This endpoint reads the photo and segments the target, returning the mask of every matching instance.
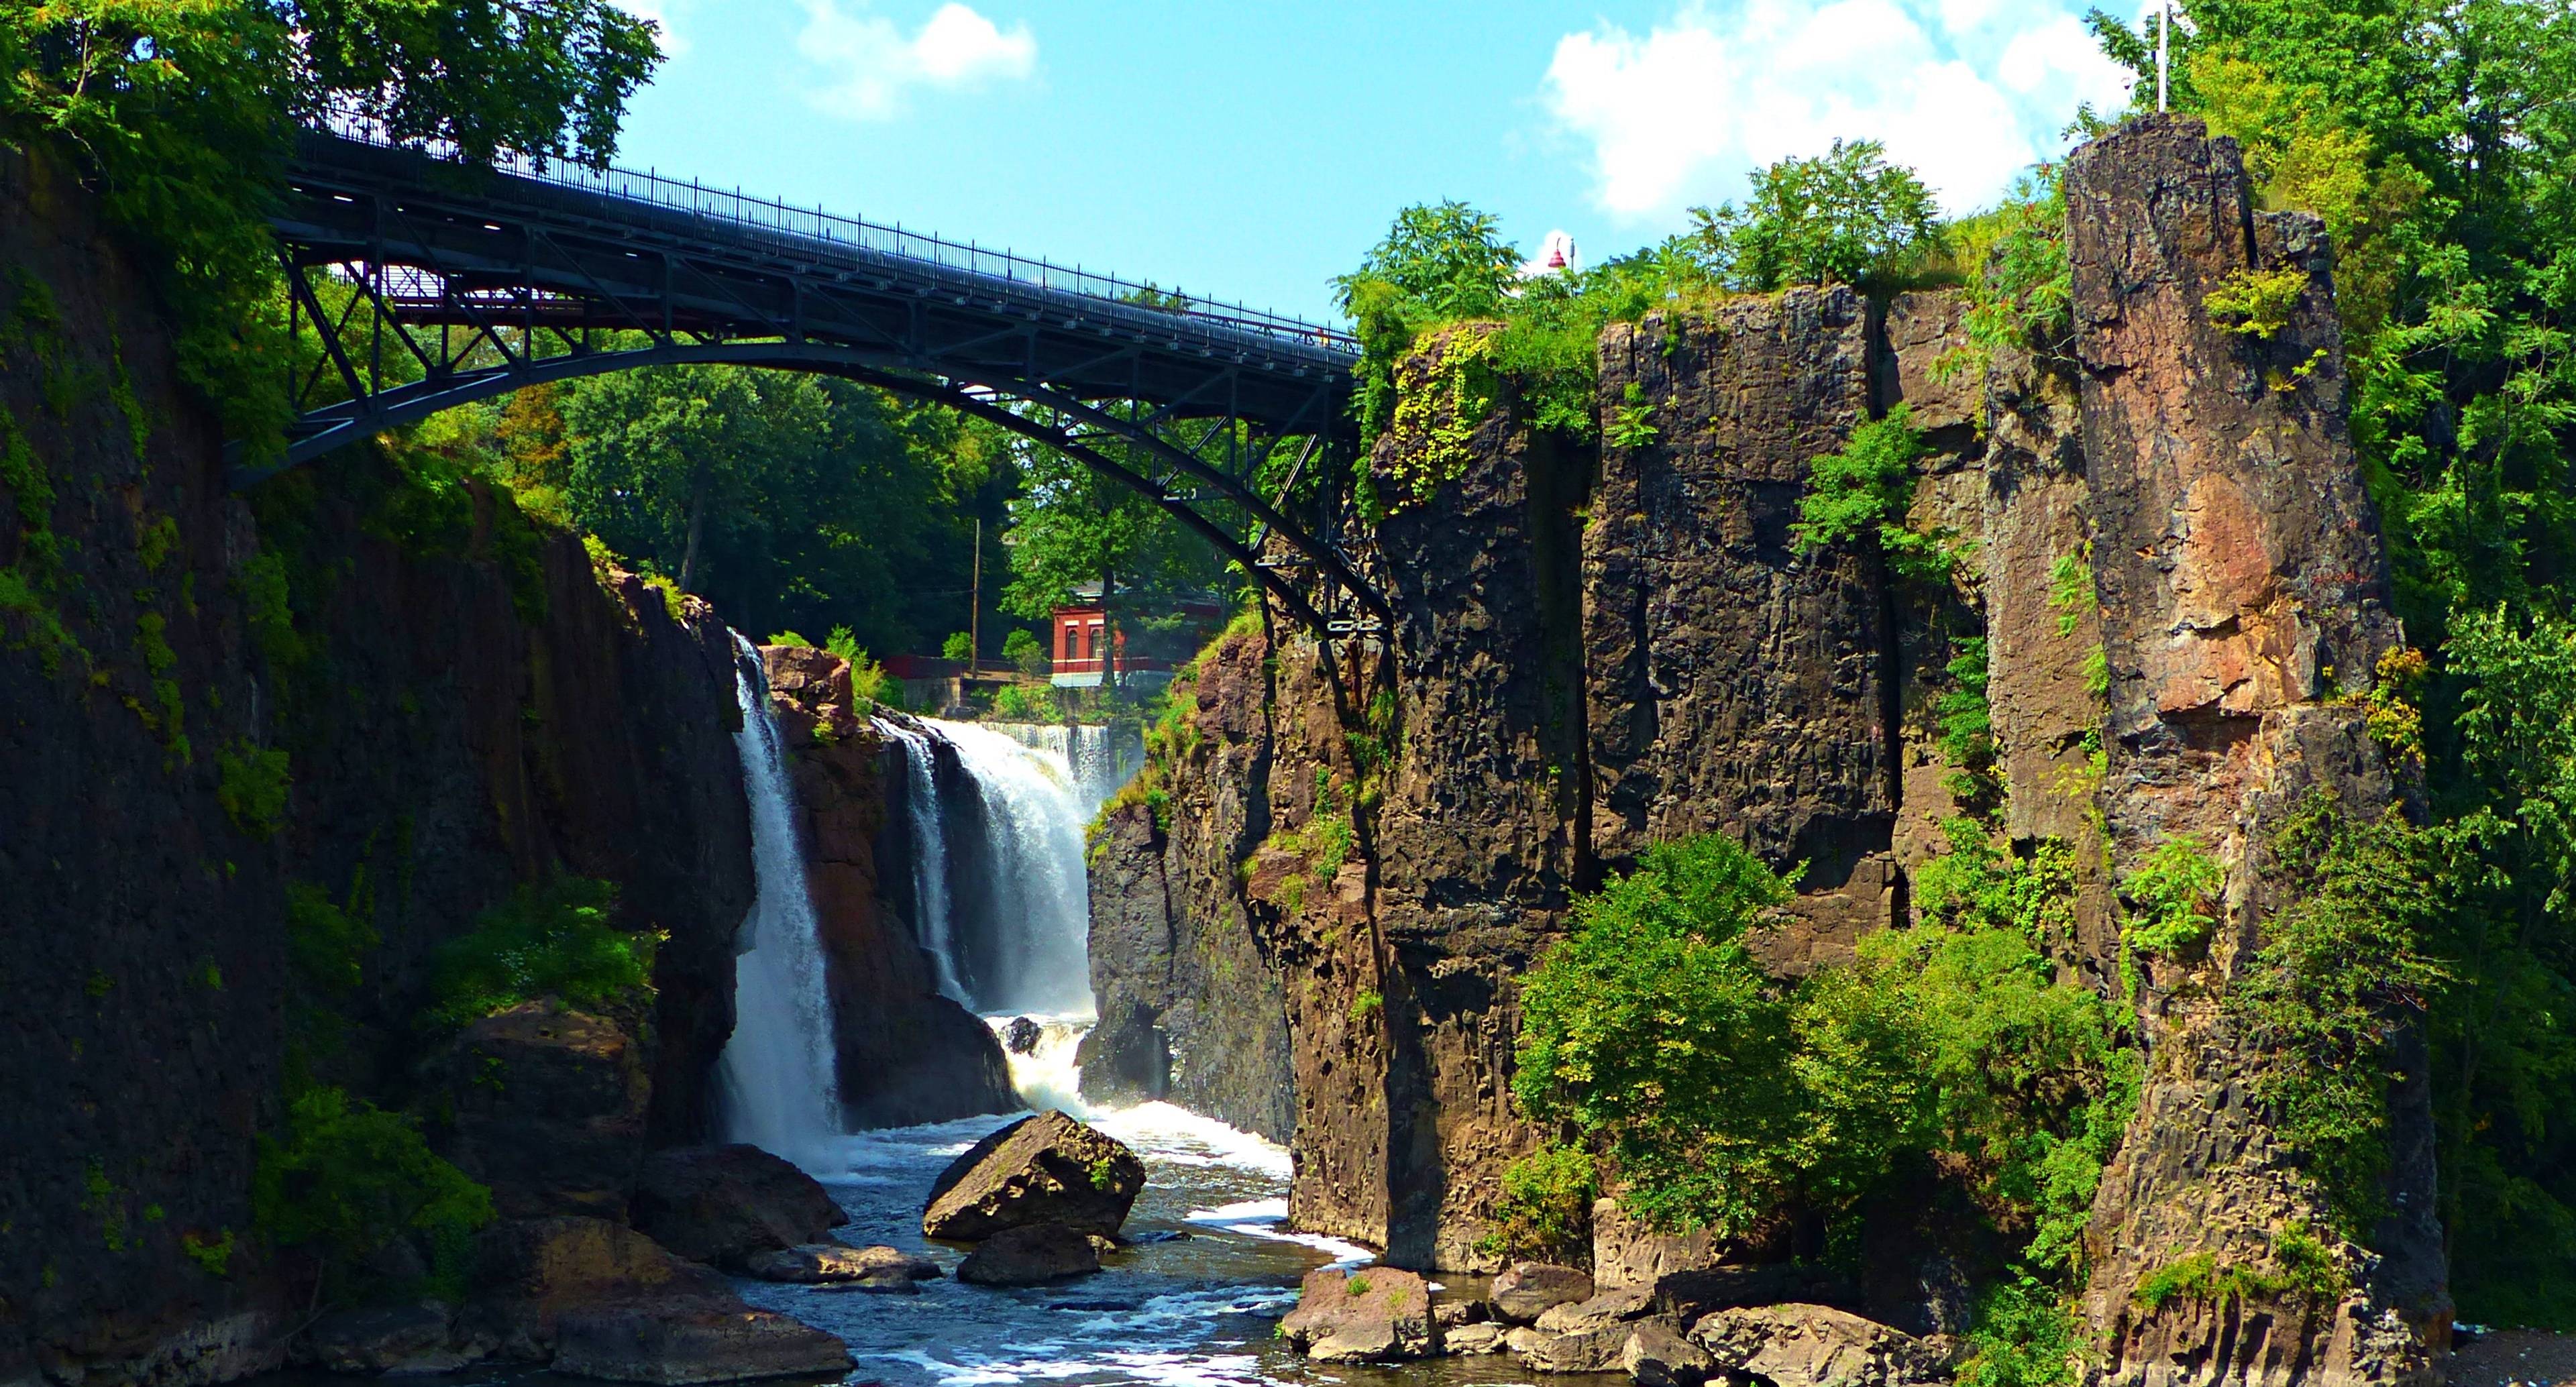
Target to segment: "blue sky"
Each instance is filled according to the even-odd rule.
[[[1959,212],[1989,202],[2020,166],[2063,148],[2057,133],[2081,99],[2117,106],[2126,87],[2081,34],[2071,0],[1655,0],[1578,8],[1516,0],[1284,4],[1229,0],[637,0],[667,28],[674,56],[632,106],[619,162],[986,243],[1307,317],[1330,317],[1329,277],[1352,266],[1403,203],[1454,196],[1494,212],[1526,252],[1563,230],[1586,260],[1620,252],[1682,226],[1686,207],[1737,195],[1748,167],[1787,155],[1819,153],[1834,136],[1882,138]]]

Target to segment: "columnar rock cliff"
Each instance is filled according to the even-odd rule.
[[[576,538],[533,528],[503,499],[473,484],[407,485],[382,457],[352,451],[247,499],[225,491],[221,432],[196,395],[179,385],[162,307],[92,214],[86,194],[51,164],[0,155],[0,453],[0,899],[0,983],[14,1014],[0,1047],[0,1381],[210,1382],[276,1364],[312,1301],[310,1262],[269,1256],[252,1211],[255,1138],[277,1129],[290,1078],[438,1115],[461,1053],[421,1028],[431,954],[520,885],[568,872],[617,887],[616,926],[663,931],[653,1011],[617,1019],[505,1015],[454,1041],[527,1082],[517,1107],[474,1092],[431,1124],[431,1141],[503,1189],[503,1211],[620,1214],[644,1143],[697,1140],[709,1119],[711,1063],[730,1031],[733,934],[753,896],[730,643],[711,611],[595,565]],[[322,1028],[293,984],[298,929],[326,911],[372,938],[328,997],[337,1022]],[[564,1143],[552,1169],[526,1172],[526,1141],[543,1132]]]
[[[2377,530],[2346,432],[2328,250],[2313,218],[2254,212],[2234,146],[2185,119],[2150,118],[2085,148],[2067,170],[2076,331],[2065,351],[1968,351],[1960,295],[1804,288],[1651,314],[1600,339],[1602,446],[1579,448],[1535,431],[1508,393],[1476,421],[1450,419],[1443,362],[1477,327],[1432,337],[1398,376],[1423,404],[1378,443],[1377,475],[1436,480],[1377,525],[1364,559],[1398,612],[1382,643],[1240,636],[1204,662],[1192,730],[1160,766],[1170,829],[1131,812],[1108,825],[1094,918],[1150,917],[1164,936],[1247,938],[1279,996],[1295,1103],[1293,1217],[1304,1226],[1379,1243],[1397,1265],[1480,1268],[1503,1165],[1536,1141],[1509,1106],[1517,979],[1562,928],[1571,897],[1661,838],[1720,830],[1783,866],[1805,860],[1792,925],[1762,934],[1761,958],[1783,976],[1847,958],[1863,932],[1907,924],[1909,874],[1944,844],[1936,822],[1960,811],[1929,748],[1953,638],[1985,634],[2005,832],[2077,849],[2082,935],[2067,963],[2109,996],[2126,997],[2117,886],[2155,844],[2191,834],[2226,868],[2226,925],[2206,960],[2147,963],[2135,994],[2148,1083],[2094,1211],[2086,1309],[2113,1382],[2415,1380],[2446,1319],[2420,1076],[2398,1087],[2391,1219],[2348,1258],[2357,1284],[2338,1301],[2142,1303],[2139,1279],[2202,1252],[2258,1262],[2281,1227],[2325,1224],[2251,1088],[2266,1060],[2210,999],[2251,957],[2279,900],[2272,833],[2312,786],[2366,816],[2400,796],[2353,698],[2398,639]],[[1862,551],[1799,552],[1789,534],[1811,460],[1902,403],[1925,440],[1912,519],[1974,543],[1954,591],[1898,582]],[[2269,336],[2226,330],[2204,300],[2231,273],[2291,267],[2307,276],[2283,329]],[[1649,1243],[1607,1219],[1605,1264],[1656,1263],[1712,1250]],[[1264,990],[1222,993],[1247,1030],[1275,1025]],[[1161,1017],[1216,999],[1174,976]]]

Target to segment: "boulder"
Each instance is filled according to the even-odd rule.
[[[1545,1373],[1597,1373],[1617,1370],[1622,1352],[1635,1328],[1631,1324],[1620,1322],[1589,1330],[1558,1334],[1533,1329],[1518,1351],[1524,1363],[1534,1371]]]
[[[1535,1262],[1513,1264],[1493,1280],[1490,1299],[1496,1314],[1509,1321],[1528,1325],[1555,1305],[1588,1301],[1596,1292],[1590,1275],[1570,1266]]]
[[[1007,1026],[1004,1039],[1006,1049],[1013,1054],[1030,1055],[1035,1053],[1043,1033],[1041,1027],[1029,1017],[1015,1017]]]
[[[1927,1379],[1938,1371],[1941,1357],[1935,1346],[1882,1324],[1822,1305],[1793,1303],[1721,1310],[1701,1318],[1688,1336],[1708,1351],[1714,1369],[1766,1378],[1779,1387],[1885,1387]]]
[[[566,1315],[612,1307],[709,1303],[739,1304],[719,1272],[675,1257],[643,1234],[605,1220],[576,1216],[502,1222],[486,1230],[477,1241],[477,1294],[464,1313],[466,1331],[491,1337],[504,1357],[542,1363],[553,1356],[560,1322]]]
[[[1493,1316],[1491,1303],[1482,1299],[1470,1298],[1443,1299],[1434,1304],[1433,1313],[1435,1320],[1446,1328],[1491,1320]]]
[[[1629,1287],[1600,1293],[1585,1300],[1552,1306],[1537,1318],[1534,1326],[1542,1332],[1560,1334],[1588,1332],[1646,1316],[1652,1308],[1652,1294],[1643,1288]]]
[[[831,1229],[848,1219],[821,1184],[787,1161],[750,1145],[677,1148],[653,1153],[643,1160],[633,1206],[634,1226],[680,1257],[738,1267],[754,1255],[818,1242]]]
[[[300,1356],[329,1371],[343,1373],[446,1371],[464,1366],[468,1359],[450,1348],[454,1317],[451,1307],[433,1300],[327,1314],[307,1331]]]
[[[805,1245],[755,1254],[742,1262],[743,1274],[762,1280],[804,1284],[834,1283],[882,1278],[909,1283],[916,1280],[937,1278],[944,1275],[935,1262],[886,1246],[854,1248],[834,1243]]]
[[[1007,1228],[983,1240],[958,1267],[957,1277],[962,1282],[992,1286],[1018,1286],[1033,1285],[1098,1272],[1100,1248],[1094,1236],[1062,1224],[1047,1223]]]
[[[732,1307],[703,1306],[676,1310],[656,1308],[618,1309],[564,1317],[553,1367],[557,1373],[612,1381],[663,1384],[667,1387],[792,1376],[842,1377],[854,1362],[845,1344],[835,1336],[774,1313],[755,1310],[736,1302]]]
[[[1443,1327],[1443,1348],[1451,1355],[1474,1355],[1500,1353],[1506,1348],[1507,1326],[1494,1322],[1472,1322]]]
[[[1115,1235],[1145,1182],[1144,1164],[1125,1145],[1053,1109],[994,1132],[955,1160],[935,1182],[923,1219],[924,1234],[939,1239],[976,1240],[1016,1227],[1052,1224],[1102,1236]]]
[[[539,1000],[510,1008],[467,1025],[430,1064],[445,1109],[454,1114],[440,1152],[490,1190],[503,1217],[530,1218],[566,1214],[625,1219],[644,1143],[650,1087],[638,1050],[617,1022]]]
[[[1328,1362],[1384,1362],[1433,1356],[1443,1352],[1443,1331],[1431,1314],[1430,1290],[1421,1276],[1411,1272],[1372,1266],[1348,1273],[1329,1267],[1310,1271],[1303,1280],[1298,1306],[1279,1324],[1279,1335],[1311,1359]]]
[[[1718,1266],[1668,1273],[1653,1283],[1654,1309],[1676,1315],[1686,1324],[1695,1324],[1701,1316],[1719,1310],[1816,1299],[1825,1288],[1819,1279],[1788,1264]]]
[[[1715,1368],[1710,1354],[1681,1334],[1677,1320],[1659,1316],[1637,1323],[1621,1353],[1618,1366],[1643,1387],[1698,1387]]]
[[[1706,1267],[1719,1262],[1724,1249],[1712,1233],[1706,1230],[1683,1234],[1661,1232],[1624,1211],[1616,1198],[1604,1197],[1593,1202],[1591,1213],[1592,1274],[1597,1289],[1604,1290],[1633,1285],[1650,1286],[1667,1274]]]

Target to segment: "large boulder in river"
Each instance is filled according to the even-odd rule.
[[[1278,1334],[1313,1360],[1332,1362],[1384,1362],[1433,1356],[1442,1352],[1443,1330],[1432,1313],[1429,1286],[1413,1272],[1373,1266],[1349,1272],[1327,1266],[1308,1273],[1302,1283],[1299,1304],[1279,1325]]]
[[[1006,1229],[982,1241],[961,1263],[956,1274],[961,1282],[991,1286],[1031,1286],[1099,1271],[1099,1245],[1093,1235],[1057,1223],[1027,1225]]]
[[[864,1281],[879,1282],[890,1288],[921,1280],[940,1278],[944,1274],[935,1262],[886,1245],[856,1248],[834,1243],[809,1245],[760,1253],[746,1259],[740,1269],[748,1276],[769,1281],[804,1284],[833,1284]]]
[[[848,1218],[819,1183],[792,1164],[751,1145],[676,1148],[650,1154],[643,1162],[632,1207],[634,1225],[673,1253],[698,1261],[737,1267],[759,1253],[814,1243]]]
[[[923,1219],[925,1236],[968,1241],[990,1237],[1007,1229],[1056,1223],[1082,1233],[1114,1236],[1145,1183],[1144,1164],[1122,1143],[1054,1109],[994,1132],[956,1159],[935,1182]]]
[[[478,1241],[478,1292],[460,1327],[473,1340],[494,1345],[506,1358],[551,1364],[561,1373],[623,1381],[688,1385],[789,1375],[841,1375],[851,1362],[845,1346],[835,1337],[742,1302],[719,1272],[674,1256],[641,1233],[600,1219],[570,1216],[498,1223]]]

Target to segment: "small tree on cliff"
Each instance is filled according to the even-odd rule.
[[[1937,205],[1929,189],[1911,169],[1889,163],[1879,141],[1836,141],[1823,157],[1783,159],[1756,173],[1744,204],[1692,209],[1697,249],[1721,284],[1741,290],[1768,291],[1793,285],[1843,283],[1877,291],[1890,287],[1909,264],[1937,246],[1941,236]]]

